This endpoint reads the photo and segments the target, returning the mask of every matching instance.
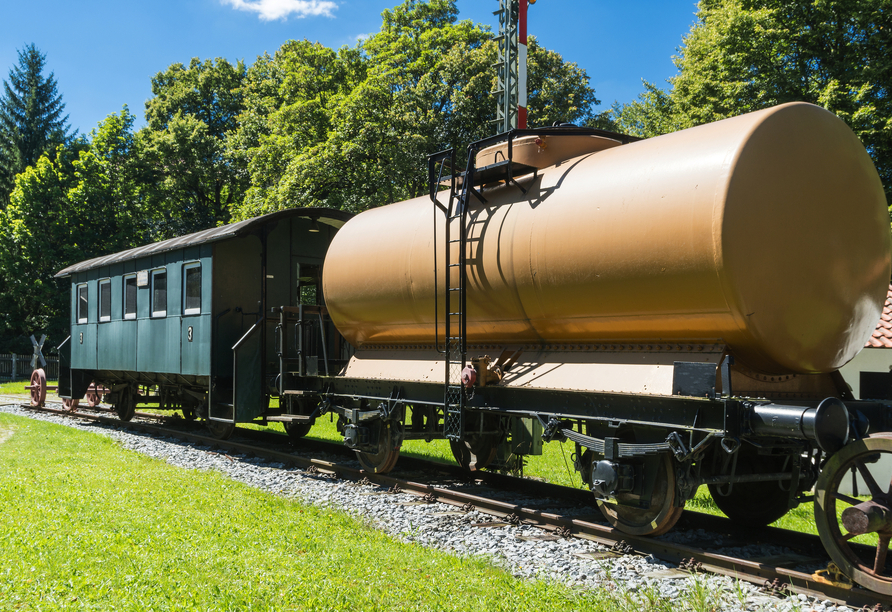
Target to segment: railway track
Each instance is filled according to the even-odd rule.
[[[116,427],[208,446],[231,453],[243,454],[341,479],[370,483],[418,496],[421,501],[445,503],[468,511],[474,509],[493,517],[493,523],[533,525],[554,536],[580,538],[594,542],[616,554],[650,555],[693,572],[710,572],[766,587],[773,594],[803,594],[851,607],[879,610],[892,609],[892,597],[855,586],[851,588],[818,582],[813,574],[795,569],[796,557],[745,559],[705,550],[692,543],[678,543],[663,539],[633,536],[620,532],[589,517],[554,513],[505,500],[503,495],[482,495],[481,491],[520,491],[539,498],[559,499],[574,507],[591,502],[590,492],[488,472],[471,475],[457,467],[409,457],[400,458],[400,472],[383,475],[369,473],[345,462],[322,460],[302,453],[340,454],[348,458],[353,454],[343,446],[307,440],[300,453],[295,453],[281,435],[241,429],[244,439],[223,441],[204,435],[197,427],[184,427],[184,420],[173,426],[168,418],[140,411],[132,422],[122,422],[108,409],[82,409],[75,413],[53,407],[35,408],[22,403],[22,396],[0,396],[0,402],[17,404],[35,411],[84,419]],[[818,537],[779,529],[767,528],[757,534],[767,540],[804,553],[800,559],[827,561]],[[752,538],[752,532],[744,534],[727,519],[686,511],[678,527],[696,528],[743,539]],[[419,474],[426,482],[415,480]],[[471,484],[474,492],[466,491]]]

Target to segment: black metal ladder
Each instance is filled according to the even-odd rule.
[[[599,130],[572,126],[510,131],[469,144],[466,170],[458,171],[454,148],[428,156],[428,174],[429,196],[434,205],[435,345],[445,362],[444,393],[444,433],[449,440],[461,440],[464,430],[464,412],[469,396],[461,380],[463,371],[467,364],[467,295],[469,255],[470,208],[472,196],[485,205],[487,200],[475,187],[498,182],[515,185],[524,195],[527,191],[514,177],[538,173],[538,169],[513,160],[513,140],[526,136],[540,137],[576,135],[584,137],[595,136],[608,137],[623,143],[638,139]],[[478,151],[500,143],[506,143],[506,153],[504,158],[485,167],[477,168],[476,161]],[[438,254],[437,236],[438,215],[442,215],[445,221],[445,243]],[[444,294],[445,310],[442,346],[439,320],[441,303],[439,293],[442,288]],[[439,189],[448,182],[448,202],[441,202],[438,197],[447,193]],[[441,281],[438,267],[438,255],[442,257],[445,267]]]
[[[467,225],[469,202],[473,188],[474,169],[473,156],[469,160],[468,169],[463,173],[455,173],[455,151],[451,149],[431,156],[429,163],[431,198],[435,205],[434,234],[435,253],[434,258],[435,286],[435,336],[438,350],[444,357],[444,433],[448,440],[461,440],[464,429],[464,409],[467,397],[461,379],[463,370],[467,364]],[[445,223],[445,241],[443,247],[443,290],[445,306],[442,349],[440,346],[439,300],[437,287],[440,283],[437,261],[436,234],[438,209],[443,216]],[[439,185],[448,179],[450,184],[448,201],[444,204],[437,199]],[[447,178],[442,175],[448,162],[450,174]]]

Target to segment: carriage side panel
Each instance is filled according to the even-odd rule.
[[[211,371],[211,313],[213,266],[211,245],[203,245],[199,247],[192,247],[185,250],[185,256],[180,268],[187,271],[195,266],[200,269],[200,313],[184,312],[182,320],[180,340],[181,354],[181,373],[185,375],[209,376]],[[179,286],[184,287],[182,280]],[[184,297],[180,303],[186,302]],[[182,272],[184,277],[188,272]]]
[[[72,365],[72,369],[82,369],[93,370],[97,368],[97,342],[98,312],[95,307],[98,299],[98,286],[99,270],[95,269],[80,273],[72,277]]]

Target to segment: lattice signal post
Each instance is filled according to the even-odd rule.
[[[498,76],[498,83],[495,92],[497,99],[497,113],[495,121],[497,132],[506,132],[514,128],[525,129],[527,125],[527,15],[528,5],[534,4],[536,0],[500,0],[500,9],[493,14],[499,16],[498,59],[496,65]]]

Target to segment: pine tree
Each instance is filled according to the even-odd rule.
[[[42,154],[59,144],[70,140],[68,115],[63,115],[65,107],[53,73],[44,78],[45,57],[33,43],[18,52],[18,64],[9,71],[9,80],[3,82],[4,90],[0,102],[0,208],[5,208],[9,202],[9,196],[14,186],[15,176],[36,163]]]

